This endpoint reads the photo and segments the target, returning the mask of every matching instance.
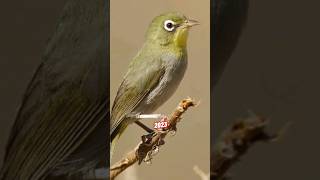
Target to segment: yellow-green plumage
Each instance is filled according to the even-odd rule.
[[[112,155],[115,144],[127,126],[138,119],[132,118],[127,116],[139,113],[146,114],[151,113],[161,105],[174,93],[183,77],[187,66],[187,52],[186,47],[189,27],[196,25],[196,21],[189,20],[181,14],[176,12],[171,12],[155,17],[149,26],[146,36],[145,42],[142,48],[129,64],[128,70],[118,90],[117,95],[114,101],[111,113],[111,120],[110,124],[111,130],[111,155]]]

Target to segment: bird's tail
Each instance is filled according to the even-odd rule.
[[[110,161],[111,161],[116,145],[120,137],[126,128],[127,126],[127,124],[122,124],[117,128],[116,128],[114,132],[111,135],[111,143],[110,147],[111,145],[110,152]]]
[[[112,159],[113,153],[115,149],[116,144],[120,137],[120,133],[118,134],[112,139],[110,149],[110,161]]]

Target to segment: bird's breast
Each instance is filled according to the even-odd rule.
[[[150,92],[145,100],[140,104],[138,112],[143,113],[150,113],[154,111],[169,99],[174,93],[177,89],[185,73],[187,66],[187,55],[185,52],[183,55],[179,56],[173,54],[167,53],[169,54],[164,54],[161,58],[165,67],[165,72],[163,76],[156,87]]]

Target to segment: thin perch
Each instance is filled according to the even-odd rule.
[[[222,136],[214,146],[214,148],[211,154],[211,179],[218,180],[222,179],[226,179],[225,173],[247,152],[247,150],[251,147],[257,142],[269,142],[278,139],[284,131],[280,131],[276,134],[268,134],[265,130],[269,122],[266,118],[254,115],[249,117],[235,122],[224,132]]]
[[[194,101],[190,98],[189,98],[182,100],[177,107],[170,117],[168,123],[169,121],[169,126],[166,128],[164,128],[160,131],[156,130],[153,136],[149,138],[145,136],[142,136],[142,141],[132,150],[128,153],[127,152],[126,156],[116,163],[110,168],[110,179],[112,180],[118,175],[126,169],[132,165],[137,162],[140,164],[143,160],[148,161],[152,160],[152,155],[159,147],[160,146],[164,144],[164,139],[168,133],[172,131],[176,132],[176,125],[180,120],[182,115],[188,108],[196,105]]]

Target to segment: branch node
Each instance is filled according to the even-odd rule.
[[[152,159],[154,155],[158,154],[160,146],[165,144],[164,138],[165,140],[166,135],[172,132],[175,134],[177,130],[176,126],[179,121],[180,123],[182,114],[186,112],[188,108],[196,106],[196,104],[191,98],[187,98],[182,100],[177,107],[170,117],[168,121],[169,126],[160,130],[155,130],[155,132],[147,135],[143,135],[141,138],[141,142],[137,145],[135,149],[131,150],[124,158],[113,165],[110,169],[110,179],[114,179],[118,175],[126,169],[138,161],[140,165],[143,161],[150,165]]]

